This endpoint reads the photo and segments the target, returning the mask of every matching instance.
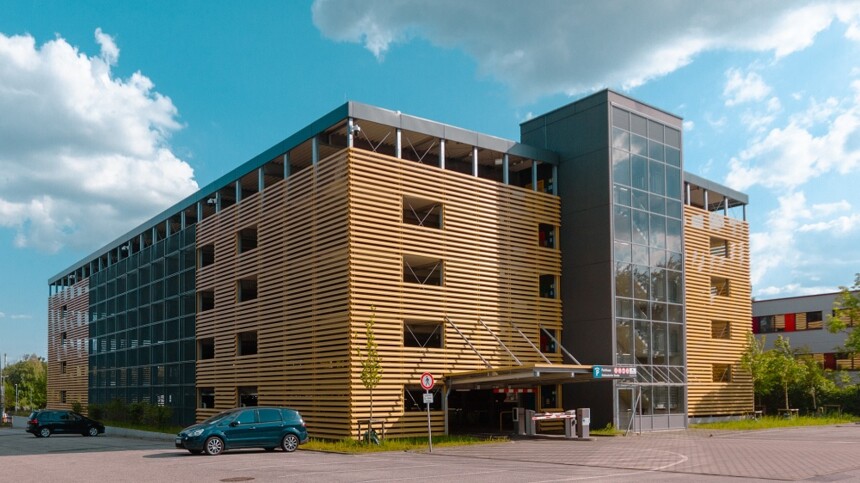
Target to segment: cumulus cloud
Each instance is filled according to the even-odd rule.
[[[745,75],[737,68],[731,68],[726,73],[727,80],[724,87],[723,96],[726,97],[725,106],[732,106],[753,101],[761,101],[771,92],[771,88],[767,85],[759,74],[754,72],[750,72]]]
[[[611,2],[573,2],[566,0],[545,0],[538,5],[514,0],[438,0],[431,2],[416,0],[315,0],[312,9],[314,23],[324,35],[334,40],[360,43],[381,61],[394,45],[422,37],[441,47],[462,49],[476,60],[481,73],[507,84],[523,99],[558,93],[576,94],[607,86],[631,88],[671,72],[691,62],[697,54],[718,49],[730,49],[772,53],[776,59],[810,46],[817,33],[827,28],[834,20],[848,25],[847,37],[859,38],[860,3],[835,0],[800,3],[779,0],[759,1],[693,2],[624,0]]]
[[[768,213],[762,230],[751,234],[751,280],[758,296],[799,295],[832,291],[834,287],[809,287],[804,283],[802,287],[793,281],[782,285],[769,285],[762,288],[756,287],[771,273],[777,272],[787,279],[799,278],[807,282],[811,273],[821,268],[824,260],[828,263],[840,263],[833,256],[827,244],[822,243],[822,236],[851,240],[860,229],[860,214],[854,213],[851,203],[845,200],[828,203],[809,204],[806,195],[802,190],[778,196],[778,207]]]
[[[807,109],[791,116],[784,127],[773,128],[764,135],[751,140],[748,147],[729,160],[729,172],[725,182],[736,189],[745,190],[755,185],[778,189],[794,189],[826,173],[848,174],[860,166],[860,84],[856,81],[851,85],[855,90],[853,97],[841,100],[829,99],[821,103],[812,98]],[[764,119],[764,125],[769,125],[774,119]],[[745,119],[746,123],[751,123],[751,119]]]
[[[144,219],[197,189],[191,167],[172,153],[168,144],[170,134],[181,128],[176,107],[169,98],[155,91],[153,82],[139,71],[125,79],[115,78],[110,69],[118,62],[120,50],[111,36],[97,29],[94,36],[101,49],[98,55],[88,56],[60,37],[37,46],[33,37],[26,35],[0,36],[0,140],[0,226],[16,230],[15,244],[20,247],[33,247],[54,252],[65,246],[89,248],[101,241],[118,235]]]

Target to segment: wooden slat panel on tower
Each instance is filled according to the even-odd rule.
[[[685,209],[685,286],[687,321],[686,327],[688,378],[688,410],[691,417],[718,415],[738,415],[753,410],[753,396],[750,377],[740,368],[740,358],[751,330],[751,291],[749,265],[749,223],[687,205]],[[713,382],[713,364],[728,364],[732,367],[731,382]],[[730,325],[729,339],[712,338],[711,321],[727,321]],[[712,256],[710,249],[710,237],[729,241],[727,256]],[[711,286],[712,277],[729,280],[729,296],[712,295]]]

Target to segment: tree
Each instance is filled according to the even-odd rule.
[[[840,291],[835,300],[833,306],[834,315],[828,316],[827,321],[827,327],[830,332],[835,334],[841,332],[845,332],[847,336],[845,341],[840,349],[854,356],[855,354],[860,353],[860,294],[856,294],[860,289],[860,273],[856,273],[853,286],[850,289],[844,286],[840,287]]]
[[[804,375],[801,382],[805,390],[809,393],[812,398],[814,410],[818,411],[818,395],[828,392],[835,388],[835,383],[826,377],[825,372],[821,364],[810,357],[801,360],[804,366]]]
[[[785,404],[786,409],[790,409],[789,396],[789,389],[794,385],[800,384],[804,380],[806,369],[806,365],[795,357],[795,354],[790,345],[790,341],[779,335],[774,344],[774,349],[766,353],[767,363],[776,380],[784,392]]]
[[[17,384],[18,394],[18,406],[25,408],[43,408],[47,403],[47,364],[44,359],[34,354],[26,355],[20,360],[10,365],[4,369],[5,380],[6,406],[15,405],[15,387]]]
[[[770,358],[764,350],[766,339],[764,335],[758,340],[753,333],[747,333],[747,344],[740,361],[741,368],[750,374],[753,383],[754,395],[759,398],[759,401],[772,390],[775,381],[769,369],[768,364]]]
[[[369,389],[370,393],[370,430],[368,436],[372,433],[373,407],[373,390],[378,384],[381,378],[382,372],[377,346],[375,339],[373,330],[375,321],[375,307],[371,306],[371,315],[365,324],[365,333],[366,337],[365,354],[363,358],[359,348],[356,348],[357,357],[360,361],[362,369],[360,378],[365,388]]]

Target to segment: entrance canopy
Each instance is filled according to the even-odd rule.
[[[536,363],[517,366],[498,368],[490,368],[472,371],[447,374],[443,377],[444,384],[450,389],[489,389],[495,387],[531,387],[542,385],[592,381],[592,365],[585,365]]]

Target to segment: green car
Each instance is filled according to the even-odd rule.
[[[279,447],[286,452],[294,452],[299,445],[307,442],[308,436],[305,423],[298,411],[289,408],[269,407],[243,407],[225,411],[183,430],[176,436],[175,447],[185,449],[194,454],[205,453],[209,455],[217,455],[226,450],[241,448],[263,448],[269,452]]]

